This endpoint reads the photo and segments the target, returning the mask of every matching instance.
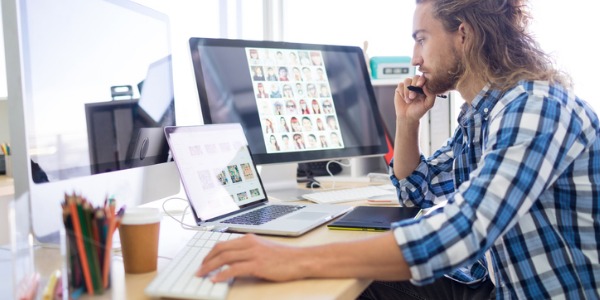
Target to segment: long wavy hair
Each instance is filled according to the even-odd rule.
[[[514,85],[521,80],[544,80],[561,84],[566,87],[571,87],[571,80],[569,76],[555,68],[551,57],[543,51],[528,30],[528,24],[531,19],[525,0],[416,0],[417,5],[428,2],[432,3],[434,17],[440,20],[447,32],[457,32],[461,23],[468,24],[473,31],[467,38],[463,52],[464,74],[458,82],[457,87],[462,86],[464,78],[470,78],[474,75],[485,80],[495,88],[506,89]]]

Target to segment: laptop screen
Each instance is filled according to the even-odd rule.
[[[243,130],[240,124],[216,124],[212,125],[184,126],[165,127],[165,133],[174,159],[177,165],[186,194],[197,217],[204,221],[235,211],[241,208],[257,202],[266,201],[266,195],[259,176],[251,156]]]

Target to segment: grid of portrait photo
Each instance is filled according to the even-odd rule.
[[[267,153],[302,151],[343,148],[344,144],[339,125],[328,79],[321,51],[308,50],[273,49],[261,48],[246,48],[248,63],[265,142]]]
[[[260,188],[260,183],[255,173],[255,169],[252,166],[250,155],[247,151],[242,151],[224,168],[219,168],[210,170],[204,169],[197,169],[196,173],[200,187],[205,191],[217,188],[226,187],[235,203],[244,202],[264,197]],[[191,156],[206,155],[218,156],[240,149],[240,145],[236,145],[232,147],[229,143],[209,144],[200,145],[190,145],[188,148]]]

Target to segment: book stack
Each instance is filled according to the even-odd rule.
[[[112,240],[115,230],[119,227],[121,219],[125,211],[124,207],[120,208],[118,212],[115,211],[115,200],[111,198],[106,199],[103,206],[95,207],[82,196],[74,194],[69,195],[65,194],[65,198],[62,204],[63,212],[63,219],[67,240],[67,255],[69,287],[73,292],[84,290],[91,295],[100,295],[110,286],[110,264],[112,257]]]

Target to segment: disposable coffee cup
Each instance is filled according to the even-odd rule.
[[[157,208],[136,207],[132,208],[127,208],[121,222],[119,230],[125,273],[143,273],[155,271],[157,267],[158,249],[159,233],[161,216],[160,212]]]

